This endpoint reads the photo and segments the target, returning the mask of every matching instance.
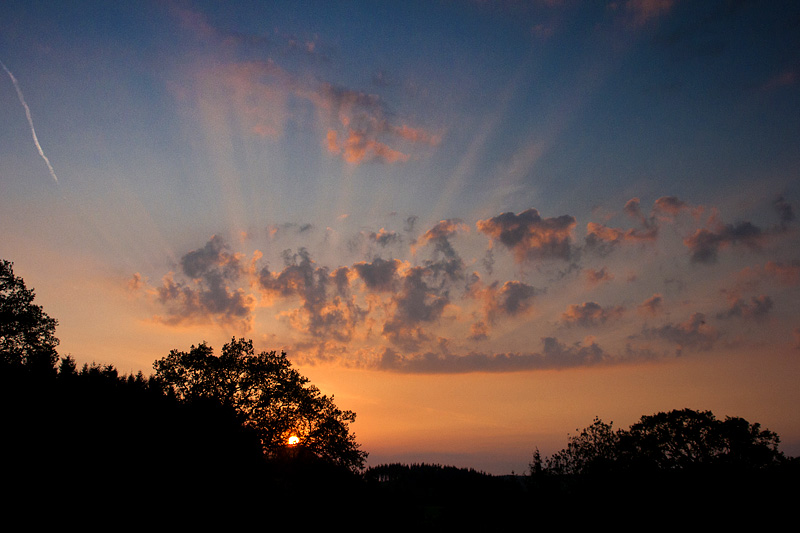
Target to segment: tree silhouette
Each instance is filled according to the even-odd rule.
[[[709,466],[730,466],[740,468],[763,468],[780,462],[784,457],[778,449],[779,437],[769,430],[762,430],[759,423],[751,424],[742,418],[728,417],[724,420],[719,420],[709,411],[695,411],[688,408],[644,416],[623,435],[621,443],[621,453],[630,457],[629,461],[641,467],[663,470],[688,469]]]
[[[550,472],[560,474],[575,474],[603,472],[611,468],[614,463],[618,460],[620,432],[613,430],[613,423],[606,424],[596,417],[593,423],[578,434],[570,438],[566,449],[561,450],[548,459],[546,468]],[[541,458],[538,465],[532,464],[532,470],[537,469],[541,474],[542,468]]]
[[[597,417],[592,424],[570,439],[566,448],[556,453],[546,461],[531,464],[531,471],[578,475],[631,471],[678,471],[695,470],[706,467],[746,469],[763,469],[780,463],[786,459],[778,449],[780,440],[777,434],[736,416],[719,420],[709,411],[696,411],[689,408],[643,416],[627,430],[615,430]]]
[[[224,344],[221,356],[215,356],[211,347],[203,343],[187,352],[172,350],[168,356],[154,363],[155,377],[169,391],[179,399],[186,402],[213,401],[233,410],[243,425],[257,431],[266,455],[273,458],[295,457],[310,454],[325,461],[357,472],[363,469],[367,454],[361,450],[348,426],[355,420],[355,413],[338,409],[331,398],[324,395],[304,377],[292,368],[286,354],[273,351],[255,354],[251,340],[233,338],[230,343]],[[290,446],[289,437],[297,437],[297,443]]]
[[[59,357],[55,349],[59,342],[54,334],[57,321],[46,314],[41,307],[32,303],[35,297],[33,289],[27,289],[23,279],[14,275],[12,262],[0,259],[0,358],[3,364],[18,367],[24,367],[34,370],[54,370]]]

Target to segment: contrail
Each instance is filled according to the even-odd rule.
[[[57,184],[58,183],[58,179],[54,170],[49,160],[45,154],[38,140],[34,127],[30,110],[24,98],[23,94],[15,77],[1,60],[0,64],[10,78],[16,90],[19,100],[24,108],[30,127],[33,140],[36,147],[40,155],[46,164],[51,175]]]

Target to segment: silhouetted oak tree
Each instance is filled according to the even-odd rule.
[[[221,356],[215,356],[211,347],[203,343],[187,352],[172,350],[168,356],[154,363],[156,379],[179,399],[188,402],[213,400],[234,411],[242,424],[255,430],[260,438],[265,454],[274,458],[310,453],[323,460],[357,471],[363,470],[367,454],[361,450],[348,426],[355,420],[355,413],[338,409],[331,398],[324,395],[292,367],[285,354],[274,351],[255,354],[252,340],[234,339],[224,345]],[[300,441],[290,447],[289,440],[293,435]]]
[[[54,335],[57,321],[45,314],[41,306],[33,304],[35,296],[34,291],[27,288],[22,278],[14,275],[12,262],[0,259],[0,357],[2,364],[40,370],[54,370],[58,357],[56,347],[59,341]]]

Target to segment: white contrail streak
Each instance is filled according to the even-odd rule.
[[[58,179],[54,170],[49,160],[45,154],[38,140],[34,127],[30,110],[24,98],[23,94],[15,77],[1,60],[0,64],[10,78],[15,88],[20,102],[24,108],[28,122],[30,126],[32,137],[35,145],[42,159],[44,160],[53,179],[58,183]]]

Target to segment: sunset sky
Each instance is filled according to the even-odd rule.
[[[352,427],[372,465],[389,462],[435,462],[499,473],[524,472],[535,448],[549,456],[596,416],[625,428],[645,414],[686,407],[757,421],[780,435],[788,455],[800,453],[800,2],[637,0],[583,2],[575,0],[375,2],[5,1],[0,4],[0,256],[11,261],[49,315],[58,319],[59,352],[82,362],[111,363],[123,372],[152,372],[152,361],[205,340],[217,350],[234,336],[252,338],[258,350],[284,350],[304,375],[358,418]]]

